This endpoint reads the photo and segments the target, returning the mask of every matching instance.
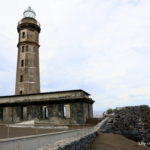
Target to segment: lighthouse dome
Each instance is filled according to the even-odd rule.
[[[24,18],[34,18],[35,19],[36,14],[33,9],[29,6],[24,12],[23,14]]]

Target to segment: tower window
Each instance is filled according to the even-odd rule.
[[[25,38],[25,32],[22,32],[22,38]]]
[[[25,66],[24,65],[24,60],[21,60],[21,67]]]
[[[28,45],[26,45],[26,51],[28,51]]]
[[[20,82],[23,82],[23,75],[20,75]]]
[[[22,46],[22,52],[24,52],[24,46]]]
[[[22,95],[22,93],[24,92],[20,91],[20,95]]]

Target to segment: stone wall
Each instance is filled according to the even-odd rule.
[[[72,103],[70,103],[50,104],[48,103],[43,105],[41,104],[33,104],[35,105],[28,103],[22,104],[18,106],[2,107],[0,107],[0,122],[7,122],[5,123],[12,122],[18,122],[25,121],[34,120],[37,122],[50,123],[53,125],[72,125],[85,124],[87,120],[91,117],[91,118],[93,117],[88,114],[90,113],[88,109],[88,103],[76,102]],[[69,106],[70,109],[66,109],[66,113],[70,115],[69,116],[65,116],[65,114],[64,109],[66,105]]]
[[[106,132],[109,132],[119,134],[121,134],[136,141],[144,141],[145,143],[149,143],[150,141],[150,107],[149,107],[146,105],[143,105],[139,106],[127,107],[119,108],[115,109],[114,114],[108,121],[104,127],[103,126],[104,130],[102,131]]]
[[[91,148],[92,143],[96,137],[96,133],[97,132],[93,133],[84,137],[81,138],[77,140],[75,140],[71,142],[68,142],[70,143],[63,145],[61,145],[57,148],[52,149],[55,150],[90,150]],[[40,149],[42,150],[49,150],[52,148],[46,147],[44,148]]]
[[[0,97],[0,122],[19,122],[23,121],[34,120],[38,122],[47,122],[52,124],[65,125],[79,125],[86,124],[87,120],[93,117],[92,112],[93,112],[92,107],[93,102],[94,102],[89,96],[89,94],[82,90],[72,90],[68,91],[62,91],[54,92],[42,93],[34,94],[20,95],[4,96]]]

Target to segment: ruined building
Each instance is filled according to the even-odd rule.
[[[30,7],[24,12],[24,17],[18,24],[17,28],[19,36],[18,49],[18,55],[16,77],[16,84],[15,95],[7,96],[0,96],[0,122],[19,122],[23,121],[34,120],[37,122],[44,122],[54,124],[64,125],[75,124],[85,124],[87,120],[93,117],[93,113],[92,104],[95,102],[89,97],[90,95],[88,93],[82,90],[76,90],[62,91],[54,92],[40,93],[40,85],[39,62],[39,34],[41,29],[39,23],[35,18],[36,14]]]

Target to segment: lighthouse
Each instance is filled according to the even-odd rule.
[[[18,95],[25,94],[40,93],[40,86],[39,61],[39,46],[40,48],[39,41],[39,37],[40,29],[41,31],[40,25],[36,19],[35,20],[36,14],[31,8],[32,7],[28,7],[28,9],[24,11],[23,16],[23,18],[19,22],[17,27],[18,35],[19,33],[18,43],[17,47],[18,47],[17,69],[16,74],[16,83],[15,94]]]

